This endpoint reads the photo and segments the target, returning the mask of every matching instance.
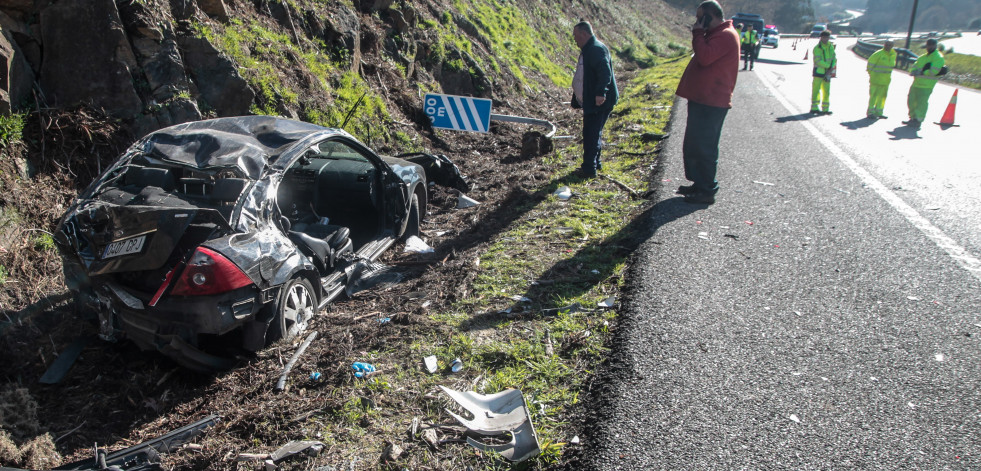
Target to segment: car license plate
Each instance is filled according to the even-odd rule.
[[[147,236],[145,234],[140,236],[114,242],[110,243],[105,250],[102,258],[106,259],[139,252],[142,250]]]

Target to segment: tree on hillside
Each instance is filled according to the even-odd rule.
[[[779,6],[774,13],[774,22],[783,27],[785,31],[799,31],[803,32],[807,30],[813,22],[814,16],[814,10],[810,0],[797,0],[791,1],[779,2]]]

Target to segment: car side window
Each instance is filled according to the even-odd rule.
[[[295,230],[314,223],[353,227],[358,224],[363,226],[377,220],[380,206],[378,196],[380,186],[378,180],[379,173],[374,160],[363,154],[360,149],[341,140],[326,140],[314,144],[307,150],[302,158],[297,159],[285,173],[278,190],[277,199],[280,210],[291,222]]]
[[[367,158],[355,149],[343,142],[334,140],[324,141],[315,145],[313,150],[317,153],[312,158],[342,159],[345,160],[356,160],[367,161]]]

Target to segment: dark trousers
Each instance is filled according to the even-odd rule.
[[[585,173],[593,173],[602,168],[600,158],[602,145],[600,137],[602,130],[606,123],[612,110],[605,109],[601,109],[591,113],[584,113],[583,118],[583,160],[581,168]]]
[[[743,44],[741,48],[744,62],[744,69],[755,66],[755,57],[754,53],[755,47],[749,44]]]
[[[689,101],[687,121],[683,145],[683,160],[686,179],[692,181],[696,190],[704,193],[713,194],[718,191],[718,183],[716,177],[719,152],[719,145],[722,127],[729,108],[721,108],[695,103]]]

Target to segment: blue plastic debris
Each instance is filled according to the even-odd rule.
[[[320,372],[312,372],[310,375],[310,380],[314,381],[318,381],[320,380],[322,376]]]
[[[372,365],[367,363],[359,362],[354,362],[352,365],[354,372],[355,377],[360,378],[364,377],[369,374],[376,371],[376,368]]]

